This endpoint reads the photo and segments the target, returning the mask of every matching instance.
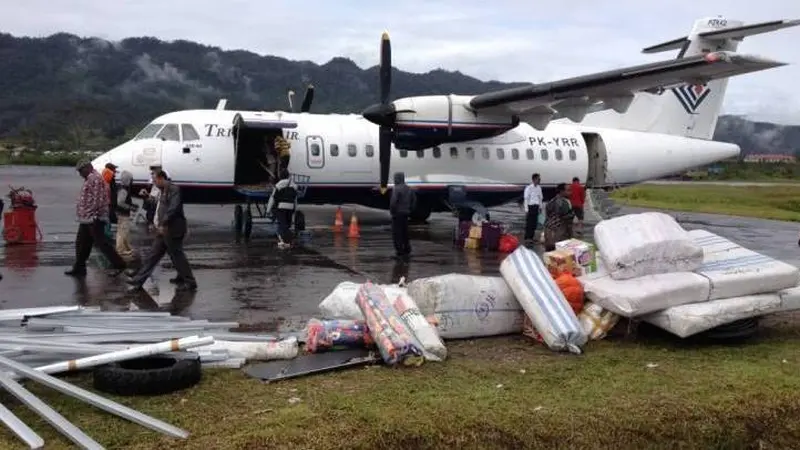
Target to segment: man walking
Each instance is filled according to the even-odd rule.
[[[544,228],[545,240],[545,251],[551,251],[555,250],[555,243],[572,238],[572,223],[574,216],[569,199],[569,192],[566,183],[559,183],[556,188],[556,196],[547,203]]]
[[[390,212],[392,219],[392,235],[397,258],[405,261],[410,256],[411,250],[408,229],[408,218],[410,214],[414,209],[416,205],[416,195],[405,182],[405,177],[403,172],[396,172],[394,175],[394,184],[390,201]]]
[[[570,189],[570,201],[575,218],[577,218],[577,227],[576,231],[577,235],[582,235],[584,217],[585,191],[584,187],[581,184],[578,177],[573,177]]]
[[[281,175],[281,180],[275,186],[269,199],[266,210],[272,212],[277,220],[279,240],[278,247],[282,249],[291,247],[292,239],[291,225],[293,215],[297,207],[297,197],[298,199],[297,185],[292,181],[288,172],[284,170]]]
[[[133,249],[130,243],[131,214],[135,211],[136,207],[133,203],[132,198],[132,185],[133,177],[131,173],[127,171],[122,171],[120,175],[120,180],[117,195],[116,208],[118,221],[116,235],[116,250],[122,258],[130,260],[133,256]]]
[[[526,215],[524,240],[526,244],[532,244],[535,238],[535,234],[538,223],[539,214],[543,200],[543,195],[540,183],[540,176],[537,172],[532,175],[532,183],[525,187],[523,198],[523,204]]]
[[[125,269],[126,265],[124,261],[106,238],[105,231],[109,218],[109,188],[100,175],[88,161],[81,161],[75,168],[84,180],[76,207],[76,214],[79,226],[76,238],[76,259],[71,269],[64,273],[68,276],[81,277],[86,275],[86,263],[91,253],[92,247],[96,247],[112,265],[113,269],[109,274],[116,277]]]
[[[153,243],[150,253],[140,268],[128,281],[131,286],[130,291],[140,290],[146,280],[151,274],[165,254],[169,254],[178,274],[178,285],[175,290],[196,290],[197,284],[183,249],[183,240],[187,231],[187,224],[183,208],[183,204],[179,187],[171,183],[164,171],[159,171],[155,177],[155,185],[159,188],[160,192],[156,214],[156,238]]]

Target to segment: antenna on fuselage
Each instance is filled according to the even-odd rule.
[[[227,99],[223,99],[220,99],[216,107],[216,110],[225,110],[227,102]]]

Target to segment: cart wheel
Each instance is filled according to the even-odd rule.
[[[234,212],[234,228],[235,234],[237,238],[242,235],[243,221],[243,209],[241,205],[236,205]]]
[[[249,240],[252,232],[253,222],[252,214],[249,208],[244,211],[244,225],[243,230],[245,240]]]

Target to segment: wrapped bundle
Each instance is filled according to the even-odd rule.
[[[308,332],[307,341],[305,345],[306,350],[311,353],[316,353],[346,349],[361,348],[365,348],[375,345],[364,321],[356,320],[325,320],[311,319],[308,324]]]
[[[367,326],[374,341],[378,348],[385,363],[391,366],[399,364],[408,365],[421,365],[424,361],[422,346],[389,301],[383,289],[367,281],[360,288],[356,296],[356,301],[366,320]]]
[[[424,353],[424,357],[429,361],[435,361],[440,362],[446,359],[447,351],[436,330],[425,318],[412,298],[406,295],[399,295],[394,299],[393,304],[395,309],[414,334],[423,347]]]

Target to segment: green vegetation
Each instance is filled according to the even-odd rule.
[[[697,181],[751,181],[780,182],[787,181],[796,182],[800,181],[800,164],[782,163],[755,163],[733,162],[723,162],[713,166],[715,170],[698,170],[690,172],[686,174],[689,179]]]
[[[796,350],[798,328],[763,328],[757,340],[737,345],[698,346],[658,337],[621,338],[590,343],[584,356],[557,355],[526,339],[513,337],[448,343],[451,358],[444,363],[399,369],[371,367],[267,384],[248,378],[237,370],[207,370],[200,385],[177,394],[147,398],[114,398],[125,404],[189,430],[191,438],[181,442],[147,430],[34,384],[32,391],[108,448],[233,449],[290,448],[350,449],[555,448],[792,448],[800,438],[800,427],[795,419],[800,411],[800,359]],[[4,393],[0,399],[45,438],[49,448],[72,448],[55,430]],[[0,440],[14,442],[8,430],[2,427]],[[84,386],[90,385],[88,375],[71,378]]]
[[[764,186],[687,185],[649,185],[645,184],[616,190],[611,197],[626,205],[671,210],[722,214],[791,221],[800,221],[800,186],[794,185]]]
[[[53,166],[74,166],[80,159],[92,159],[92,156],[87,153],[78,153],[56,152],[48,153],[31,151],[25,152],[15,155],[10,152],[0,152],[0,165],[30,165]]]

